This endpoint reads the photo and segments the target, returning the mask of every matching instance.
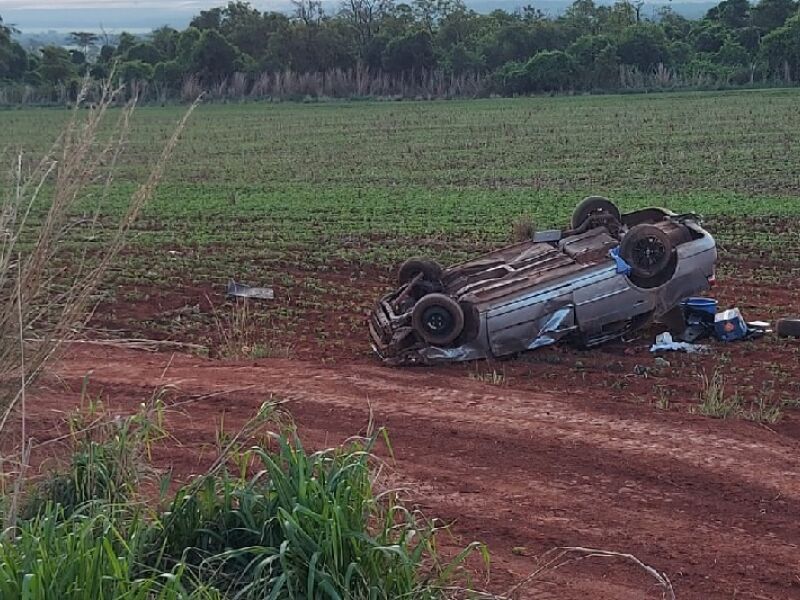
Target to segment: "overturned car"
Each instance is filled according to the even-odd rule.
[[[538,232],[531,238],[445,269],[432,260],[410,259],[399,268],[397,289],[381,298],[370,315],[369,326],[373,349],[388,364],[434,363],[506,356],[563,341],[589,348],[620,337],[655,320],[665,320],[677,311],[681,301],[712,286],[717,255],[715,242],[694,214],[676,214],[663,208],[647,208],[622,215],[614,203],[602,197],[588,197],[573,212],[570,229]]]

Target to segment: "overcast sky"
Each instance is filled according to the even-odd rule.
[[[192,17],[204,9],[227,4],[227,0],[0,0],[0,14],[6,23],[13,24],[24,33],[33,33],[51,30],[66,32],[78,30],[87,31],[106,31],[110,33],[126,30],[138,33],[144,33],[163,25],[182,28],[187,26]],[[482,13],[498,8],[513,10],[523,5],[532,4],[547,14],[556,14],[573,0],[466,0],[466,5]],[[291,0],[250,0],[251,5],[260,10],[292,11]],[[669,3],[681,12],[680,6],[700,6],[710,0],[644,0],[649,4]],[[340,4],[342,0],[322,0],[323,5],[331,11]],[[613,3],[614,0],[595,0],[601,3]]]
[[[166,24],[178,27],[185,27],[193,16],[205,9],[226,4],[228,0],[0,0],[0,14],[6,22],[11,23],[24,32],[48,30],[72,30],[76,28],[96,31],[100,26],[111,31],[122,29],[137,30],[147,30]],[[291,5],[290,0],[252,0],[250,4],[261,10],[287,10]]]
[[[0,10],[27,9],[62,9],[69,8],[110,9],[114,8],[137,9],[171,9],[186,10],[199,9],[226,4],[223,0],[0,0]],[[267,6],[270,2],[254,0],[250,3],[255,7]]]

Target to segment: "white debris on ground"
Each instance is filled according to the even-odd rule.
[[[710,352],[711,348],[709,346],[684,342],[680,342],[673,340],[672,336],[668,331],[657,335],[655,342],[650,348],[650,352],[671,351],[680,351],[690,353]]]

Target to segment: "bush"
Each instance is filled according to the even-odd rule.
[[[497,91],[502,94],[512,95],[524,93],[529,91],[529,85],[527,73],[525,69],[525,63],[513,61],[505,64],[497,70],[494,76],[494,86]]]
[[[507,63],[497,71],[495,78],[496,89],[505,94],[521,94],[540,91],[555,91],[562,90],[569,86],[577,70],[575,60],[569,55],[561,51],[544,51],[537,54],[525,63],[513,62]]]
[[[562,90],[570,86],[571,82],[576,75],[577,67],[575,60],[563,51],[540,51],[526,63],[525,68],[531,91],[551,91]]]

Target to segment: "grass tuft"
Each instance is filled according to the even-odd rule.
[[[532,239],[536,231],[533,218],[529,215],[522,215],[513,221],[512,228],[512,241],[517,242],[522,242]]]
[[[702,375],[702,386],[700,396],[700,403],[698,407],[700,414],[711,417],[724,419],[737,416],[742,411],[742,403],[739,395],[728,396],[725,392],[725,384],[724,377],[720,371],[716,370],[710,378],[705,374]]]

